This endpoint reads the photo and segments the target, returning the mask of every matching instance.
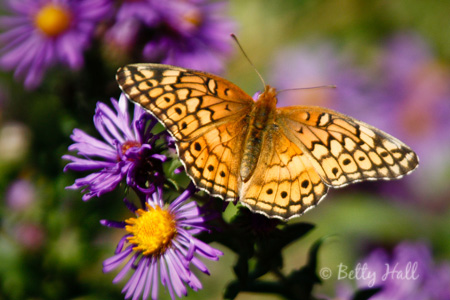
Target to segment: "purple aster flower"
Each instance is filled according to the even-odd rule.
[[[128,111],[128,101],[122,93],[118,101],[111,99],[115,112],[104,103],[98,102],[94,118],[94,124],[104,141],[95,138],[78,129],[74,130],[71,138],[75,143],[69,147],[69,151],[78,151],[79,157],[64,154],[63,158],[72,161],[66,165],[64,170],[85,171],[93,172],[85,177],[77,179],[74,184],[67,188],[72,189],[83,188],[84,195],[82,200],[87,200],[95,196],[99,196],[114,189],[121,180],[125,178],[128,185],[144,192],[153,192],[156,185],[162,184],[164,179],[161,163],[165,161],[166,157],[158,152],[156,141],[165,135],[165,131],[154,135],[151,131],[158,122],[151,115],[147,113],[139,106],[135,105],[133,118],[130,122]]]
[[[356,276],[358,289],[362,289],[374,287],[382,287],[382,290],[369,299],[374,300],[441,300],[450,299],[450,288],[448,284],[450,279],[450,262],[444,262],[439,265],[433,262],[431,252],[428,246],[423,243],[411,243],[405,242],[396,246],[390,254],[385,249],[376,249],[370,253],[366,259],[360,264],[361,268],[358,276]],[[351,299],[352,291],[349,285],[339,284],[337,291],[337,299]]]
[[[143,60],[164,63],[213,72],[220,72],[223,68],[225,58],[229,55],[231,50],[229,34],[233,31],[234,25],[222,15],[226,8],[224,2],[208,3],[201,1],[168,0],[168,1],[140,0],[129,2],[124,2],[119,9],[115,24],[106,35],[109,43],[114,47],[119,46],[122,50],[129,51],[137,46],[142,53]]]
[[[9,0],[8,5],[12,15],[0,17],[0,28],[4,31],[0,36],[0,66],[7,70],[15,70],[15,77],[23,79],[26,87],[32,89],[39,85],[46,70],[56,63],[63,63],[74,69],[80,68],[83,64],[83,57],[82,53],[88,46],[93,35],[96,24],[108,13],[111,6],[110,0],[82,0],[78,1],[64,0],[31,0],[17,1]]]
[[[146,299],[151,295],[151,299],[158,299],[159,289],[159,280],[168,291],[173,300],[177,296],[187,295],[187,289],[186,284],[191,288],[196,291],[203,287],[197,276],[190,270],[192,265],[204,273],[209,274],[208,269],[198,257],[202,257],[213,260],[217,260],[224,254],[192,236],[206,230],[203,217],[195,202],[187,202],[188,198],[196,191],[192,183],[184,192],[169,205],[165,205],[162,196],[162,189],[158,187],[156,192],[148,195],[144,209],[137,209],[128,205],[135,214],[137,218],[131,218],[121,223],[103,220],[102,224],[106,226],[123,228],[128,232],[119,243],[114,256],[104,261],[103,272],[109,272],[125,263],[113,282],[117,284],[130,270],[133,274],[123,289],[126,298],[138,299],[139,298]]]

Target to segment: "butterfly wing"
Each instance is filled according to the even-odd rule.
[[[234,200],[238,198],[237,192],[241,183],[240,172],[240,162],[242,159],[242,150],[248,123],[246,116],[241,119],[234,122],[226,123],[211,129],[204,134],[192,140],[186,141],[179,141],[177,147],[180,159],[183,161],[187,172],[194,181],[198,187],[209,192],[212,196],[218,196],[226,200]]]
[[[227,80],[211,74],[172,66],[156,64],[133,64],[119,69],[116,78],[121,88],[131,101],[139,104],[158,119],[166,128],[175,139],[179,156],[185,167],[187,173],[198,186],[214,195],[224,198],[235,198],[239,179],[239,172],[240,152],[247,128],[246,118],[254,105],[253,99],[238,87]]]
[[[278,115],[277,120],[287,137],[307,154],[322,179],[328,186],[341,187],[350,183],[364,180],[391,179],[400,178],[415,169],[418,165],[418,157],[411,149],[399,140],[376,128],[350,117],[328,109],[317,107],[295,106],[278,109]]]
[[[248,182],[244,183],[240,193],[240,198],[242,202],[252,210],[273,217],[284,219],[288,219],[301,214],[313,207],[326,195],[328,188],[324,183],[305,153],[283,133],[281,129],[276,127],[272,127],[267,134],[266,141],[263,145],[257,166],[252,176]]]
[[[154,64],[132,64],[119,69],[116,78],[122,90],[128,97],[132,101],[139,104],[157,118],[167,129],[176,140],[187,141],[205,133],[219,124],[235,121],[241,116],[248,114],[254,103],[251,97],[235,85],[228,81],[215,75],[168,65]]]

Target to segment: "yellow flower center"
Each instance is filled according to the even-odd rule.
[[[50,37],[55,37],[61,34],[67,30],[70,26],[72,17],[69,11],[61,6],[52,4],[48,4],[43,7],[35,16],[35,23],[38,28],[45,34]]]
[[[139,142],[135,141],[126,141],[122,146],[122,154],[125,154],[127,150],[133,147],[139,147],[142,145]]]
[[[140,251],[145,255],[158,256],[164,253],[170,245],[177,232],[174,217],[170,212],[162,209],[157,204],[154,208],[147,204],[147,211],[140,209],[136,211],[138,217],[125,220],[128,225],[124,228],[133,235],[127,238],[130,243],[137,245],[132,249],[135,251]]]

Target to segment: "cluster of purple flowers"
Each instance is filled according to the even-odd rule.
[[[361,267],[356,277],[356,284],[358,289],[377,288],[377,287],[382,289],[369,299],[378,300],[424,300],[428,299],[439,300],[450,299],[450,288],[448,284],[450,281],[450,262],[444,262],[440,264],[436,264],[433,260],[432,252],[426,243],[418,242],[404,242],[399,244],[391,251],[381,248],[374,249],[359,265]],[[346,281],[346,283],[340,282],[336,291],[336,299],[346,300],[351,299],[354,291]]]
[[[223,13],[226,8],[224,2],[209,3],[201,0],[182,1],[178,0],[165,1],[145,0],[123,2],[114,20],[114,24],[106,33],[105,38],[112,47],[112,51],[117,51],[131,54],[135,57],[140,57],[140,61],[149,61],[175,65],[217,73],[223,70],[225,58],[231,52],[229,35],[233,30],[233,23],[224,17]]]
[[[158,299],[159,277],[162,284],[169,292],[171,299],[187,294],[187,285],[196,291],[202,288],[200,281],[192,271],[192,266],[209,275],[208,270],[199,257],[216,260],[223,254],[193,236],[206,231],[205,214],[195,203],[188,200],[196,190],[192,184],[171,203],[166,202],[163,191],[165,177],[161,165],[168,159],[162,152],[167,147],[165,131],[153,133],[157,121],[140,107],[135,105],[134,114],[131,119],[128,112],[128,101],[123,94],[118,101],[111,99],[114,110],[103,103],[98,103],[94,118],[94,123],[103,140],[97,139],[78,129],[74,130],[72,137],[74,142],[69,149],[77,152],[77,156],[67,155],[62,157],[70,161],[64,170],[87,171],[91,174],[77,180],[69,189],[84,189],[84,201],[111,191],[125,181],[126,185],[137,193],[141,208],[137,208],[132,202],[125,199],[125,204],[135,216],[122,222],[102,220],[102,225],[124,229],[127,232],[118,245],[114,256],[104,261],[104,272],[109,272],[124,265],[113,282],[119,282],[129,271],[134,272],[122,291],[126,294],[125,298],[139,299],[140,297]]]
[[[57,64],[64,64],[75,70],[83,66],[84,62],[83,52],[91,45],[94,37],[104,41],[108,50],[122,52],[125,56],[139,57],[139,61],[161,62],[215,72],[219,72],[223,67],[225,57],[230,53],[229,36],[233,26],[232,22],[222,15],[224,10],[224,3],[210,3],[200,0],[173,0],[167,1],[145,0],[123,1],[116,8],[113,0],[31,0],[21,1],[7,0],[7,5],[10,15],[0,17],[0,67],[6,70],[14,70],[15,78],[24,80],[25,87],[32,89],[37,87],[41,82],[47,69]],[[139,56],[135,56],[137,48],[141,52]]]

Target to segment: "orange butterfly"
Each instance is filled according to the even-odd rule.
[[[399,178],[418,167],[418,157],[410,148],[397,139],[367,124],[329,109],[309,106],[296,106],[277,108],[276,90],[267,85],[256,101],[234,84],[220,77],[208,73],[161,64],[134,64],[118,69],[117,80],[121,88],[131,101],[138,103],[159,120],[176,140],[177,151],[187,173],[199,188],[228,201],[238,199],[253,211],[284,220],[300,215],[318,204],[326,194],[329,187],[342,187],[348,184],[364,180],[391,179]]]

